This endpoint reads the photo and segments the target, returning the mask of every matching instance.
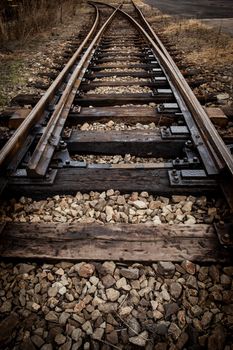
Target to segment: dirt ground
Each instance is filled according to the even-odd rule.
[[[186,17],[197,18],[233,18],[233,6],[232,0],[195,0],[197,1],[189,0],[181,0],[177,1],[171,0],[145,0],[146,3],[154,6],[160,10],[169,14],[182,16]]]

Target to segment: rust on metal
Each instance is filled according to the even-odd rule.
[[[54,81],[49,88],[36,105],[27,117],[15,132],[13,136],[9,140],[1,150],[0,155],[0,168],[4,165],[15,155],[22,145],[26,137],[29,133],[32,126],[40,119],[43,112],[50,102],[66,76],[77,60],[85,46],[95,32],[99,22],[99,11],[96,5],[93,4],[96,12],[95,19],[94,23],[90,31],[87,36],[67,64]]]

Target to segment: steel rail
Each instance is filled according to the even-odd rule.
[[[29,161],[27,171],[30,176],[43,176],[45,175],[51,160],[51,158],[60,140],[60,134],[64,126],[68,113],[70,107],[77,91],[82,81],[82,79],[89,64],[90,58],[93,53],[95,46],[116,14],[120,5],[110,16],[105,22],[95,36],[76,67],[69,80],[61,98],[56,106],[47,126],[46,127]]]
[[[219,169],[217,168],[215,160],[213,158],[213,150],[208,149],[206,144],[208,140],[207,141],[201,136],[197,126],[194,120],[191,116],[191,114],[186,105],[181,93],[177,87],[176,88],[172,82],[170,70],[166,69],[166,65],[163,59],[158,54],[159,49],[155,43],[145,30],[141,26],[134,18],[124,11],[120,12],[130,20],[138,30],[138,31],[142,33],[149,42],[154,50],[157,58],[163,66],[164,73],[170,83],[171,88],[182,112],[184,112],[184,117],[187,125],[190,131],[191,137],[193,141],[199,152],[201,158],[205,167],[206,171],[209,175],[215,175],[219,173]],[[115,8],[115,6],[107,4],[100,2],[93,2],[91,3],[105,5],[111,8]]]
[[[206,113],[194,94],[170,55],[147,21],[138,7],[134,4],[133,0],[131,0],[135,8],[138,11],[139,15],[149,31],[150,35],[144,29],[135,19],[123,10],[118,10],[124,15],[139,29],[147,39],[155,51],[169,77],[181,95],[181,96],[192,114],[194,120],[202,137],[202,140],[193,140],[195,144],[202,147],[203,142],[206,146],[206,150],[208,153],[208,160],[213,164],[206,164],[204,158],[202,158],[208,174],[212,175],[216,174],[223,169],[227,167],[233,176],[233,158],[229,150],[226,146]],[[115,6],[100,2],[91,2],[94,4],[100,4],[115,8]],[[201,158],[202,154],[200,154]]]
[[[210,120],[207,114],[199,102],[177,66],[167,50],[148,22],[139,8],[132,0],[132,2],[140,18],[145,25],[149,32],[152,38],[157,44],[163,55],[159,52],[158,52],[163,62],[164,60],[163,54],[171,64],[168,65],[166,61],[166,65],[173,79],[174,84],[182,94],[182,95],[194,118],[204,139],[211,151],[213,150],[212,154],[216,161],[219,166],[220,170],[226,166],[233,176],[233,158],[228,148],[224,143],[222,139],[214,126]]]
[[[98,7],[92,3],[91,4],[95,9],[95,19],[91,29],[86,37],[72,57],[42,97],[26,118],[8,141],[0,151],[0,169],[3,165],[5,166],[12,158],[17,152],[20,148],[28,135],[31,129],[41,117],[46,108],[55,95],[56,91],[58,90],[65,78],[68,74],[80,55],[83,49],[95,32],[99,23],[100,16]]]

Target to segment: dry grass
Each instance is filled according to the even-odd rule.
[[[142,10],[148,20],[157,34],[161,35],[162,41],[166,38],[182,56],[182,63],[192,68],[196,69],[196,73],[195,78],[205,79],[206,83],[193,90],[200,94],[204,94],[208,93],[212,94],[229,93],[229,99],[223,102],[230,105],[233,100],[233,37],[224,33],[221,27],[217,26],[214,28],[196,19],[184,19],[163,14],[159,10],[152,7],[148,11],[148,5],[142,6]]]
[[[218,65],[233,65],[233,37],[222,32],[221,28],[214,29],[210,26],[207,25],[196,19],[181,19],[160,13],[156,10],[152,9],[149,16],[147,17],[150,23],[157,33],[158,31],[164,34],[168,39],[176,45],[177,49],[184,52],[186,61],[190,63],[209,65],[210,67]],[[143,11],[145,13],[144,8]]]
[[[67,16],[75,15],[77,1],[73,0],[49,0],[33,1],[23,0],[19,1],[15,0],[13,9],[10,17],[6,18],[6,13],[3,8],[0,14],[0,40],[3,44],[13,40],[21,40],[26,41],[30,36],[56,24],[64,21]],[[79,1],[79,3],[83,1]]]
[[[176,19],[176,20],[165,26],[163,32],[166,35],[170,38],[174,39],[179,47],[180,48],[185,51],[187,60],[194,63],[201,62],[204,64],[216,65],[217,64],[233,64],[233,38],[229,35],[221,32],[221,28],[215,29],[195,19],[181,20]]]
[[[156,17],[157,15],[161,15],[161,12],[157,9],[153,8],[153,11],[151,11],[151,6],[147,4],[140,0],[133,0],[135,4],[136,5],[140,8],[147,19],[148,20],[153,21],[153,18],[151,17]]]

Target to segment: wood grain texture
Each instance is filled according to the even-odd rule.
[[[102,122],[107,122],[112,119],[115,122],[124,122],[130,125],[132,125],[139,122],[144,124],[154,122],[157,126],[164,125],[168,126],[177,121],[179,118],[177,115],[173,114],[158,113],[155,108],[145,107],[142,106],[138,107],[95,107],[91,108],[87,107],[82,107],[80,113],[75,112],[71,112],[68,117],[67,122],[70,125],[77,125],[78,123],[85,122],[97,121]]]
[[[83,83],[80,88],[81,91],[85,91],[85,92],[93,89],[97,87],[101,87],[105,86],[110,87],[117,87],[121,86],[125,87],[130,86],[146,86],[152,88],[165,88],[163,87],[169,88],[169,85],[167,80],[159,80],[154,82],[146,81],[141,81],[137,82],[133,81],[100,81],[88,83]]]
[[[68,169],[58,169],[54,184],[46,184],[46,181],[43,185],[37,183],[36,179],[29,180],[23,179],[23,184],[20,184],[20,179],[11,177],[4,193],[5,196],[27,196],[35,198],[46,198],[46,197],[58,194],[76,194],[77,190],[83,192],[96,191],[102,192],[111,188],[126,193],[142,191],[147,191],[151,193],[156,193],[156,195],[189,194],[195,194],[193,195],[212,193],[212,194],[219,190],[219,189],[214,181],[208,184],[204,183],[201,179],[198,185],[182,186],[171,187],[169,182],[167,169],[116,169],[112,168],[108,169],[98,168],[72,168]]]
[[[140,68],[145,70],[149,70],[153,68],[159,68],[159,64],[157,63],[152,64],[150,63],[129,64],[117,64],[113,62],[112,61],[112,65],[105,65],[105,63],[101,63],[97,65],[90,65],[89,69],[94,70],[92,71],[97,71],[105,69],[109,69],[122,68],[122,69],[129,68]]]
[[[172,141],[172,148],[171,145],[171,140],[162,138],[160,133],[156,130],[129,130],[117,131],[113,130],[109,131],[86,131],[74,130],[68,140],[67,138],[67,143],[69,151],[74,153],[107,154],[124,154],[128,153],[139,156],[148,155],[159,157],[170,158],[181,157],[183,148],[187,140],[189,135],[185,135],[178,139]]]
[[[202,224],[190,226],[184,225],[166,225],[150,226],[142,224],[108,224],[104,225],[94,224],[86,224],[24,223],[7,223],[2,229],[0,237],[0,253],[1,257],[20,258],[25,258],[81,260],[105,260],[140,261],[149,262],[161,260],[168,261],[180,261],[187,259],[194,261],[217,262],[227,262],[230,258],[230,251],[225,250],[219,245],[214,228],[210,225],[202,225]]]
[[[154,96],[148,93],[136,93],[134,94],[110,94],[106,95],[96,94],[90,94],[83,96],[75,97],[74,103],[78,105],[88,107],[86,106],[93,106],[112,106],[117,105],[134,104],[138,104],[161,103],[171,103],[175,102],[175,97],[171,94],[159,94],[159,93]]]

